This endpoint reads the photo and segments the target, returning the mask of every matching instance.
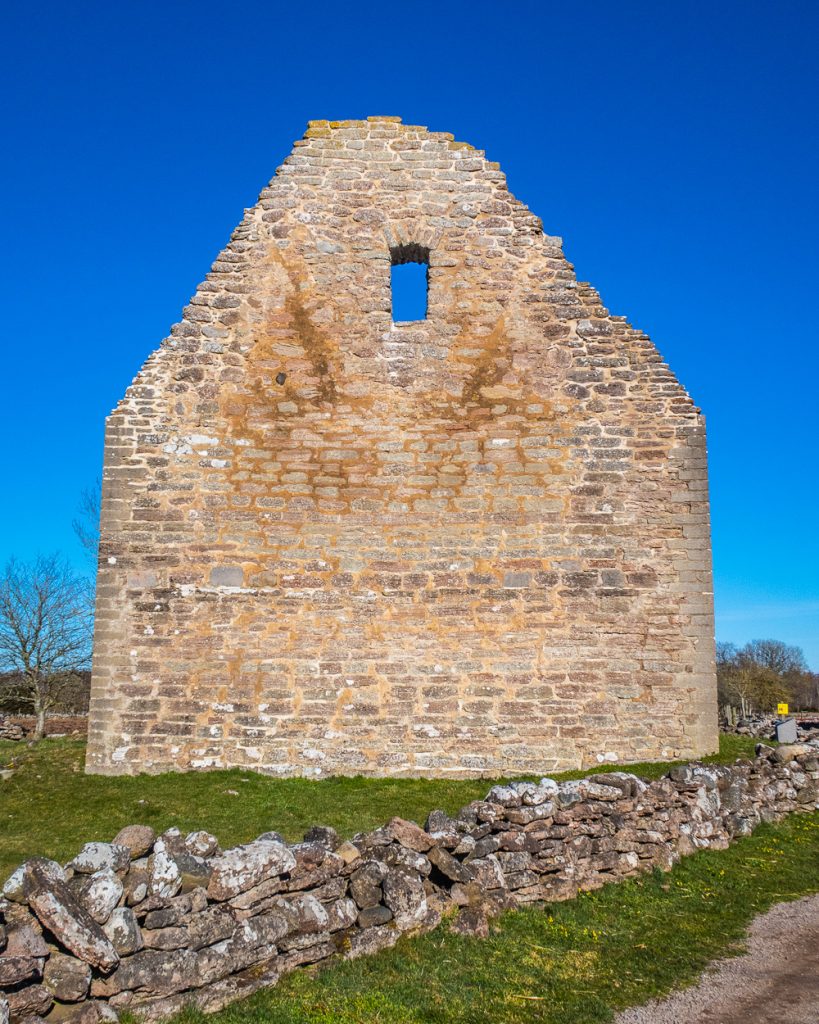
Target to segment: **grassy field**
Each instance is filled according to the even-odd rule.
[[[124,824],[145,823],[160,831],[174,825],[185,831],[203,828],[216,834],[225,847],[253,838],[273,828],[292,840],[300,839],[311,824],[330,824],[345,836],[380,825],[395,814],[423,823],[429,811],[438,807],[452,814],[471,800],[484,797],[494,780],[428,780],[337,778],[324,780],[276,779],[241,770],[110,778],[83,774],[84,741],[54,738],[31,747],[0,740],[0,767],[14,762],[17,771],[7,782],[0,781],[0,880],[30,855],[45,855],[63,862],[71,858],[85,841],[110,840]],[[753,756],[753,739],[723,735],[720,753],[710,760],[730,761],[740,756]],[[669,769],[667,762],[629,766],[629,771],[656,778]],[[555,778],[581,777],[589,771],[564,773]]]
[[[703,852],[688,858],[667,875],[660,873],[611,886],[569,902],[506,913],[485,940],[455,936],[444,927],[426,936],[402,939],[394,949],[360,960],[336,964],[316,974],[304,971],[288,976],[274,989],[266,990],[209,1018],[190,1010],[177,1017],[177,1024],[356,1024],[594,1024],[610,1020],[614,1012],[692,981],[710,960],[742,951],[743,931],[753,916],[777,902],[819,891],[819,813],[791,818],[776,826],[765,826],[723,852]]]

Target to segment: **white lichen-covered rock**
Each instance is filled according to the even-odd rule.
[[[9,1024],[9,1005],[7,1000],[0,994],[0,1024]]]
[[[148,870],[148,893],[163,897],[171,897],[177,894],[182,886],[182,879],[179,867],[174,859],[167,850],[165,841],[161,838],[155,842],[152,855],[149,859]]]
[[[564,808],[570,807],[587,798],[587,780],[569,780],[559,784],[556,796],[556,802],[559,807]]]
[[[428,908],[424,886],[418,877],[401,869],[391,869],[382,883],[384,904],[392,911],[396,925],[400,928],[410,928],[421,923],[426,915]]]
[[[593,776],[586,781],[585,795],[587,799],[598,801],[614,801],[620,799],[623,795],[622,790],[616,786],[606,785],[601,783],[595,782]]]
[[[24,892],[24,882],[28,866],[37,863],[45,878],[62,883],[66,882],[66,874],[61,865],[54,861],[44,858],[33,858],[20,866],[9,876],[3,886],[2,893],[4,898],[16,903],[26,903],[26,898]]]
[[[213,856],[219,852],[219,843],[215,836],[203,830],[199,830],[186,834],[184,841],[184,845],[188,852],[193,855],[200,858],[205,858]]]
[[[288,847],[277,841],[257,841],[229,850],[214,858],[211,863],[213,871],[208,887],[208,896],[214,900],[226,900],[258,884],[271,876],[283,874],[292,870],[296,865],[296,859]]]
[[[308,893],[304,893],[289,897],[282,897],[273,901],[274,906],[288,922],[289,932],[304,935],[312,935],[328,929],[330,920],[328,913],[323,904],[314,896]]]
[[[498,804],[505,807],[516,807],[521,805],[522,801],[522,795],[511,786],[505,785],[498,785],[491,788],[486,798],[486,802]]]
[[[119,961],[118,955],[100,926],[74,898],[64,884],[52,881],[38,865],[28,865],[24,886],[29,906],[45,929],[51,932],[60,944],[80,959],[103,971],[111,970]]]
[[[113,910],[118,905],[123,894],[123,883],[119,878],[109,867],[91,875],[81,889],[79,899],[92,918],[100,924],[104,924],[109,918]]]
[[[359,911],[358,907],[352,899],[346,897],[338,900],[332,903],[327,907],[328,923],[328,928],[331,932],[352,927],[356,922]]]
[[[119,907],[114,909],[103,927],[104,931],[117,953],[122,957],[131,955],[143,947],[143,937],[135,913],[130,907]]]
[[[131,855],[128,847],[118,844],[98,842],[92,842],[84,845],[81,851],[68,865],[76,872],[83,874],[92,874],[107,868],[115,872],[127,870]]]

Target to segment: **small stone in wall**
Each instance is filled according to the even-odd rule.
[[[357,921],[359,927],[363,929],[384,925],[392,920],[393,915],[391,910],[382,904],[363,908],[358,914]]]
[[[107,868],[113,871],[126,871],[129,867],[131,856],[128,847],[102,842],[92,842],[84,845],[79,854],[68,864],[75,872],[83,874],[92,874],[103,869]]]
[[[214,900],[226,900],[254,886],[272,875],[278,875],[291,871],[296,865],[296,859],[290,850],[283,844],[275,841],[258,841],[234,848],[213,859],[212,864],[213,871],[208,888],[208,896]]]
[[[179,867],[167,850],[163,840],[159,838],[154,845],[153,852],[149,860],[148,871],[148,894],[164,897],[171,897],[177,894],[182,886],[182,879]]]
[[[0,985],[7,987],[15,986],[31,979],[40,977],[42,961],[36,958],[25,956],[6,955],[0,955]]]
[[[337,850],[342,843],[336,830],[328,826],[314,826],[304,834],[304,841],[318,844],[333,852]]]
[[[400,868],[391,868],[382,884],[384,903],[392,912],[397,925],[403,929],[421,923],[427,910],[426,893],[420,879]]]
[[[129,850],[131,859],[138,859],[150,853],[157,835],[154,830],[148,826],[140,825],[130,825],[122,829],[113,840],[113,845],[124,846]]]
[[[131,955],[144,947],[140,928],[134,911],[129,907],[119,907],[114,909],[103,927],[104,932],[111,942],[117,953],[122,957]]]
[[[81,888],[77,898],[97,923],[103,924],[107,921],[111,913],[118,904],[123,894],[123,885],[120,879],[109,867],[91,875]]]
[[[89,990],[92,972],[88,964],[78,959],[55,950],[51,954],[46,962],[43,977],[44,984],[60,1002],[77,1002],[85,998]]]
[[[2,892],[5,898],[15,903],[25,904],[26,900],[24,889],[26,874],[30,866],[37,865],[44,878],[53,881],[62,883],[66,882],[66,874],[64,870],[57,862],[43,858],[32,858],[13,871],[4,884]]]
[[[112,969],[119,961],[118,955],[100,926],[74,898],[64,884],[49,878],[38,864],[28,864],[24,886],[29,906],[44,927],[48,929],[62,945],[80,959],[104,971]]]

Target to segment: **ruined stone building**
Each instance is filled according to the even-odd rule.
[[[511,195],[499,166],[450,135],[380,117],[365,121],[313,122],[240,224],[164,344],[150,357],[107,422],[88,769],[109,774],[239,765],[275,774],[500,775],[709,752],[717,745],[708,494],[703,417],[647,336],[607,310],[591,286],[578,282],[557,238],[544,235],[540,220]],[[390,269],[409,261],[427,265],[427,317],[393,322]]]

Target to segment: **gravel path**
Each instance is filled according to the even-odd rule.
[[[780,904],[754,920],[747,934],[748,954],[713,963],[697,986],[683,990],[667,998],[630,1009],[616,1017],[615,1024],[819,1024],[819,895],[792,902]]]

